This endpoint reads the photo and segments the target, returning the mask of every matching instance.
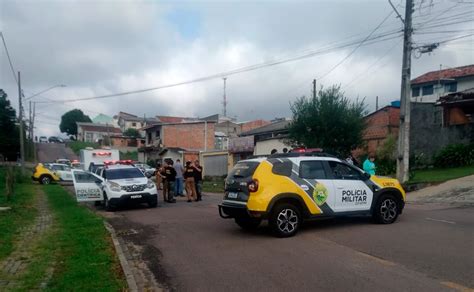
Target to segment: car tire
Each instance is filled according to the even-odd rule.
[[[52,181],[52,177],[48,175],[42,175],[39,180],[40,184],[47,185],[51,183]]]
[[[281,238],[294,236],[298,231],[302,221],[301,213],[298,207],[292,204],[286,203],[275,205],[272,211],[269,218],[269,224],[270,228],[275,236]]]
[[[262,220],[258,218],[244,217],[236,217],[238,218],[234,218],[236,224],[240,226],[242,229],[250,231],[255,230],[258,228]]]
[[[154,199],[149,202],[148,201],[148,206],[151,208],[156,208],[158,204],[158,201],[156,197],[155,199]]]
[[[104,193],[104,197],[103,204],[105,210],[109,212],[112,211],[114,211],[114,209],[107,197],[106,193]]]
[[[400,206],[397,200],[394,196],[390,194],[386,194],[381,196],[378,200],[375,206],[373,213],[373,218],[376,223],[383,224],[390,224],[396,221],[399,214],[399,210]]]

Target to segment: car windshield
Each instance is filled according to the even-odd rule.
[[[143,174],[139,169],[135,168],[124,168],[122,169],[111,169],[107,170],[106,175],[107,179],[112,180],[118,179],[137,178],[143,178],[144,176]]]
[[[229,174],[228,177],[241,178],[252,176],[253,173],[259,164],[259,162],[251,162],[247,161],[249,162],[240,162],[236,164]]]

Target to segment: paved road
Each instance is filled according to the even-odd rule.
[[[38,162],[52,162],[59,158],[64,158],[72,160],[73,159],[78,159],[78,158],[71,149],[65,146],[65,144],[59,143],[36,143]]]
[[[109,221],[117,230],[119,234],[127,234],[125,239],[142,246],[142,254],[158,281],[172,290],[187,291],[243,291],[247,290],[302,291],[330,290],[337,291],[387,290],[392,291],[431,291],[460,290],[474,286],[474,207],[465,207],[416,203],[408,204],[398,222],[391,225],[377,225],[364,218],[319,221],[307,223],[298,235],[292,238],[278,239],[271,236],[266,225],[252,233],[242,231],[230,220],[221,219],[218,215],[217,204],[222,197],[215,195],[204,196],[204,202],[168,204],[154,209],[140,208],[119,211],[110,216]]]

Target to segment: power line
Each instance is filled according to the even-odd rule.
[[[378,35],[371,38],[364,38],[365,41],[361,43],[361,41],[346,43],[330,48],[322,49],[314,51],[301,55],[279,60],[266,62],[254,65],[243,67],[225,72],[215,74],[185,81],[165,85],[154,87],[136,90],[91,97],[70,99],[66,100],[53,100],[57,103],[64,103],[100,99],[122,96],[152,91],[184,85],[201,82],[213,79],[226,77],[233,75],[256,70],[277,65],[282,64],[329,53],[333,51],[356,45],[360,46],[365,43],[367,45],[400,37],[401,30],[393,32],[390,32]],[[37,102],[40,103],[50,103],[48,102]]]
[[[392,10],[370,33],[367,37],[360,42],[353,50],[342,59],[334,66],[331,69],[321,76],[316,79],[320,80],[326,77],[346,60],[360,48],[364,43],[366,41],[371,37],[373,33],[378,30],[383,23],[392,15],[394,11]]]
[[[3,45],[5,49],[6,54],[9,62],[10,68],[14,77],[16,84],[18,84],[18,79],[16,73],[17,72],[14,68],[10,55],[8,49],[3,33],[4,32],[0,32],[0,35],[2,39]]]

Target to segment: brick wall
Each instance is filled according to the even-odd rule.
[[[242,126],[241,132],[244,132],[252,130],[269,124],[271,123],[270,121],[262,120],[253,120],[255,121],[251,121],[241,124],[241,128]]]
[[[164,147],[178,147],[183,148],[189,150],[204,150],[205,146],[205,123],[194,123],[191,124],[163,125],[162,129],[163,141]],[[211,150],[214,149],[214,145],[215,124],[207,122],[207,150]]]
[[[366,143],[367,149],[366,148],[367,153],[371,153],[375,154],[379,146],[381,146],[389,134],[396,136],[398,136],[399,122],[400,109],[396,107],[385,107],[367,117],[366,120],[367,126],[364,132],[363,137],[364,142]]]

